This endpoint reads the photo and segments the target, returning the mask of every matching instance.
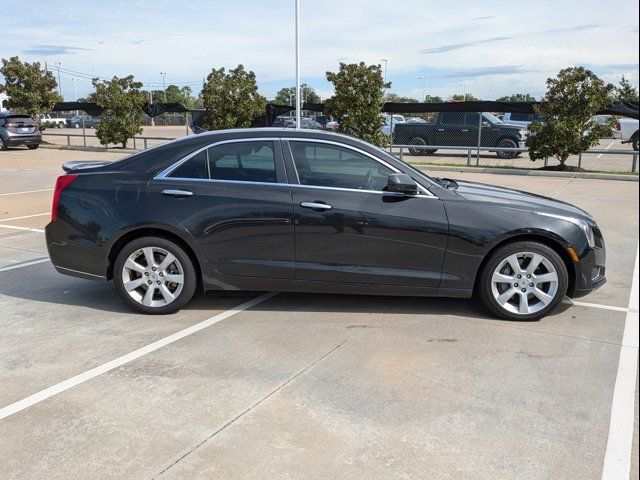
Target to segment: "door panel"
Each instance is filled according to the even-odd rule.
[[[393,197],[373,192],[326,189],[291,185],[294,205],[296,244],[296,279],[361,283],[375,283],[412,286],[439,286],[442,262],[446,243],[448,226],[443,204],[440,200],[414,197]],[[331,208],[316,209],[300,206],[305,202],[325,204]]]
[[[148,190],[159,205],[172,215],[174,219],[190,232],[201,248],[210,263],[217,272],[229,275],[292,279],[294,275],[294,234],[292,201],[289,187],[284,180],[284,169],[279,141],[241,142],[237,141],[215,146],[197,153],[163,178],[155,179],[150,182]]]

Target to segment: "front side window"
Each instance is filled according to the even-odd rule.
[[[464,125],[464,121],[465,115],[464,113],[442,113],[441,122],[444,125]]]
[[[395,171],[367,156],[347,148],[314,142],[303,142],[293,141],[289,144],[301,185],[363,190],[382,191],[387,184],[388,176]]]
[[[237,142],[223,144],[211,147],[198,153],[174,170],[168,177],[175,178],[225,180],[276,183],[277,179],[273,141],[257,141],[255,142]]]

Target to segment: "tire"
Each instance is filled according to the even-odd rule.
[[[7,146],[5,142],[1,137],[0,140],[0,151],[4,151],[7,150]]]
[[[568,275],[566,266],[558,254],[551,248],[541,243],[533,241],[522,241],[508,244],[494,251],[486,262],[480,274],[477,286],[478,293],[485,306],[496,316],[510,320],[530,321],[539,319],[550,313],[563,299],[568,289]],[[521,270],[516,273],[513,262],[515,257]],[[541,280],[543,274],[548,281],[536,281],[536,277]],[[539,264],[536,268],[531,269],[533,261]]]
[[[637,131],[632,137],[632,144],[633,150],[638,151],[639,151],[639,134]]]
[[[66,124],[63,122],[59,122],[58,124],[58,128],[63,129],[61,128],[65,128]]]
[[[76,123],[78,122],[74,123],[74,128],[79,129],[81,127],[80,123]]]
[[[506,138],[498,141],[495,146],[502,148],[518,148],[518,143],[514,140],[510,138]],[[518,152],[504,151],[497,151],[496,154],[498,158],[505,159],[511,159],[516,158],[519,154]]]
[[[125,245],[119,253],[114,264],[113,274],[116,291],[125,302],[135,310],[147,314],[166,314],[173,313],[181,309],[195,294],[197,281],[195,268],[191,259],[184,249],[172,241],[159,237],[141,237]],[[169,254],[174,257],[169,264],[163,267],[163,263]],[[147,261],[150,253],[153,258],[151,267]],[[167,281],[170,274],[177,282]],[[149,288],[153,288],[152,292],[148,295]]]
[[[414,156],[418,156],[431,155],[435,153],[438,149],[414,148],[409,148],[409,153]],[[420,145],[426,146],[427,142],[421,137],[413,137],[409,142],[409,144],[414,145]]]
[[[33,150],[38,149],[39,145],[37,144],[35,145],[27,145],[27,148],[31,150]]]

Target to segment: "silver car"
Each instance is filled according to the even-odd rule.
[[[42,141],[41,133],[37,125],[29,115],[21,114],[0,113],[0,150],[5,150],[9,147],[25,145],[30,149],[36,149]]]

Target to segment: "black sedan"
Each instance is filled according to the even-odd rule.
[[[76,163],[67,166],[68,173],[57,179],[51,221],[46,228],[47,247],[58,272],[90,279],[113,280],[120,296],[135,309],[147,313],[171,313],[181,308],[200,290],[288,291],[326,293],[469,297],[476,291],[490,310],[507,319],[536,319],[552,311],[565,296],[582,296],[605,283],[605,251],[602,233],[589,213],[556,200],[494,186],[429,177],[374,146],[346,136],[320,131],[281,129],[254,129],[212,132],[176,140],[111,163]]]

